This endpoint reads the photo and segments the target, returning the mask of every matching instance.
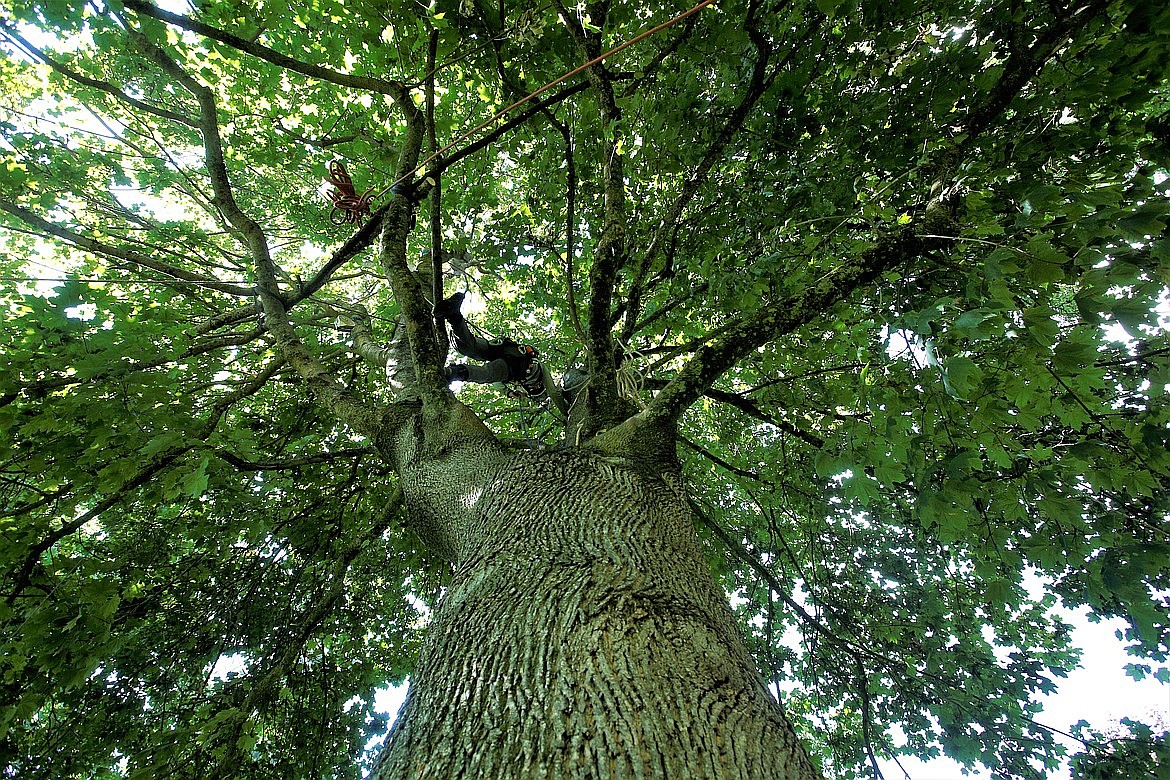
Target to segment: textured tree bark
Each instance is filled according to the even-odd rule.
[[[423,467],[401,467],[404,490],[425,536],[439,542],[456,562],[456,575],[435,616],[402,711],[388,738],[373,778],[786,778],[796,780],[820,777],[745,650],[730,610],[701,554],[679,480],[626,459],[576,451],[500,453],[450,457]],[[441,499],[425,495],[438,485]]]

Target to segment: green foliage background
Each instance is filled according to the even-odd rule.
[[[593,92],[585,89],[452,166],[442,175],[441,238],[457,269],[447,290],[470,289],[484,306],[472,319],[489,333],[523,333],[558,371],[584,360],[569,309],[568,256],[581,300],[601,222],[600,167],[606,133],[622,141],[633,247],[657,240],[639,319],[624,335],[646,399],[709,334],[746,312],[777,305],[919,216],[927,198],[942,195],[960,232],[947,248],[907,262],[734,367],[684,418],[680,447],[712,563],[735,602],[753,651],[832,777],[863,773],[867,754],[948,755],[1007,777],[1044,777],[1067,744],[1035,720],[1038,699],[1077,663],[1056,603],[1126,620],[1133,675],[1170,682],[1170,506],[1170,247],[1168,243],[1170,10],[1149,2],[799,2],[764,4],[758,24],[771,50],[763,90],[747,99],[761,51],[743,21],[758,5],[728,0],[608,60],[624,117],[602,131]],[[158,68],[128,30],[138,31],[215,92],[236,199],[266,230],[294,292],[353,231],[332,225],[317,189],[329,159],[344,159],[360,190],[392,182],[402,123],[388,96],[301,74],[115,3],[4,2],[0,4],[0,276],[0,588],[0,753],[6,777],[359,776],[364,745],[387,726],[371,713],[372,690],[409,674],[423,626],[418,605],[434,603],[446,572],[401,528],[394,477],[359,438],[321,412],[277,356],[256,314],[242,246],[212,204],[191,95]],[[435,40],[435,133],[442,144],[581,62],[554,5],[311,1],[296,5],[219,1],[178,8],[183,14],[309,64],[410,85],[422,105],[429,39]],[[388,339],[398,308],[365,254],[291,312],[301,336],[345,382],[370,398],[389,398],[384,376],[351,355],[336,318],[359,301],[372,313],[376,337]],[[459,391],[501,432],[552,444],[559,421],[487,387]],[[1128,742],[1082,732],[1080,766],[1157,767],[1156,734],[1137,726]],[[1020,93],[971,131],[1017,56],[1070,18],[1076,21]],[[648,3],[610,2],[600,40],[608,49],[672,14]],[[411,251],[430,247],[430,207],[424,203]],[[236,677],[210,675],[225,655],[247,661]],[[570,181],[576,241],[566,248]]]

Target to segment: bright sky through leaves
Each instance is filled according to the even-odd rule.
[[[1068,765],[1137,773],[1167,742],[1137,697],[1119,734],[1096,721],[1073,742],[1050,734],[1077,718],[1036,708],[1073,683],[1080,635],[1060,616],[1090,614],[1117,628],[1141,690],[1165,693],[1170,649],[1170,170],[1170,7],[1144,1],[722,0],[550,92],[544,109],[520,110],[449,152],[439,192],[422,202],[403,254],[412,267],[440,241],[447,294],[466,289],[465,315],[487,335],[511,334],[537,345],[550,370],[587,369],[617,389],[617,360],[589,360],[620,343],[623,402],[671,417],[704,556],[733,605],[750,653],[829,777],[861,777],[903,755],[944,754],[970,770],[1024,779]],[[393,294],[378,237],[335,223],[318,191],[330,160],[343,160],[359,192],[393,183],[417,128],[417,160],[588,59],[691,7],[614,1],[608,7],[462,2],[149,3],[0,0],[0,627],[0,751],[9,775],[45,777],[206,765],[248,775],[360,777],[365,746],[386,731],[373,694],[414,672],[424,621],[451,580],[450,567],[403,525],[398,474],[351,420],[324,403],[297,358],[371,410],[395,400],[385,369],[362,358],[344,319],[362,319],[375,346],[388,344],[410,300]],[[523,407],[500,388],[463,383],[455,392],[496,434],[516,447],[574,447],[581,438],[550,408]],[[261,285],[287,309],[287,323],[261,312]]]

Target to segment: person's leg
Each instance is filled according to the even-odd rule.
[[[445,300],[436,310],[438,314],[450,324],[450,328],[455,348],[459,353],[471,358],[478,360],[490,361],[500,357],[499,347],[471,332],[459,309],[463,296],[459,293]]]
[[[465,381],[484,384],[501,383],[509,381],[510,373],[506,362],[501,359],[497,359],[482,365],[453,364],[446,368],[447,382],[456,381]]]

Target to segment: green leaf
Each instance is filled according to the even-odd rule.
[[[198,498],[202,496],[207,489],[209,478],[207,471],[207,467],[209,462],[209,458],[203,457],[194,471],[187,472],[183,477],[181,481],[182,492],[194,498]]]
[[[180,446],[184,439],[183,434],[177,431],[168,431],[155,436],[148,441],[141,449],[141,454],[147,457],[151,457],[174,447]]]
[[[945,389],[950,396],[958,400],[969,400],[977,389],[982,380],[983,373],[973,360],[965,356],[960,355],[947,358],[943,367],[942,377]]]
[[[751,659],[779,686],[815,761],[845,778],[869,772],[857,738],[868,710],[872,741],[928,756],[949,752],[1004,778],[1043,775],[1060,760],[1061,744],[1032,723],[1041,695],[1075,666],[1076,641],[1050,612],[1054,603],[1120,622],[1134,660],[1158,676],[1167,638],[1166,548],[1151,543],[1170,483],[1164,305],[1169,276],[1164,3],[1093,4],[1070,21],[1043,4],[817,1],[811,7],[717,3],[542,94],[545,110],[496,111],[579,66],[583,48],[599,53],[670,19],[671,11],[625,0],[567,10],[475,2],[356,2],[192,4],[183,14],[302,63],[388,84],[315,77],[113,4],[16,0],[5,5],[9,25],[78,78],[15,51],[0,59],[5,111],[0,118],[0,307],[0,561],[3,567],[0,731],[8,773],[100,778],[169,776],[197,766],[245,777],[361,776],[385,721],[369,716],[373,690],[416,669],[491,667],[513,640],[558,646],[541,619],[433,665],[423,649],[423,604],[433,625],[501,626],[500,605],[539,600],[571,617],[582,556],[613,568],[594,621],[617,626],[647,598],[695,615],[712,613],[656,573],[662,549],[696,592],[732,594],[739,631],[719,631],[722,657]],[[535,344],[552,376],[588,366],[595,371],[570,419],[473,382],[456,389],[462,423],[439,426],[448,404],[427,402],[424,418],[336,326],[364,306],[375,345],[408,333],[425,356],[431,317],[403,323],[402,259],[413,267],[437,234],[447,259],[442,295],[466,290],[465,316],[481,333]],[[430,153],[429,114],[445,164],[442,190],[417,205],[417,227],[392,207],[375,251],[354,223],[335,225],[316,187],[330,159],[342,160],[377,212],[392,201],[387,188]],[[450,566],[451,506],[492,518],[491,543],[567,580],[555,590],[496,566],[492,585],[510,598],[445,598],[477,578],[475,555]],[[793,613],[778,607],[777,583],[809,608],[850,648],[866,648],[868,691],[830,642],[791,642]],[[679,440],[628,416],[656,398],[701,399],[677,412]],[[473,752],[525,737],[511,720],[460,722]],[[400,486],[436,527],[420,538],[386,507]],[[624,401],[614,395],[597,328],[620,334]],[[271,260],[292,328],[255,306]],[[684,493],[703,517],[688,542]],[[922,214],[940,176],[945,209]],[[775,52],[759,81],[760,43]],[[447,353],[428,363],[483,362]],[[535,510],[558,531],[540,535]],[[437,743],[434,756],[467,754]]]
[[[999,607],[1003,607],[1014,602],[1014,590],[1012,584],[1007,580],[1000,578],[995,578],[987,582],[986,587],[986,597],[989,604]]]
[[[1141,241],[1160,236],[1165,230],[1168,216],[1170,216],[1170,209],[1164,201],[1144,204],[1135,209],[1130,215],[1118,220],[1117,226],[1124,238],[1131,241]]]

